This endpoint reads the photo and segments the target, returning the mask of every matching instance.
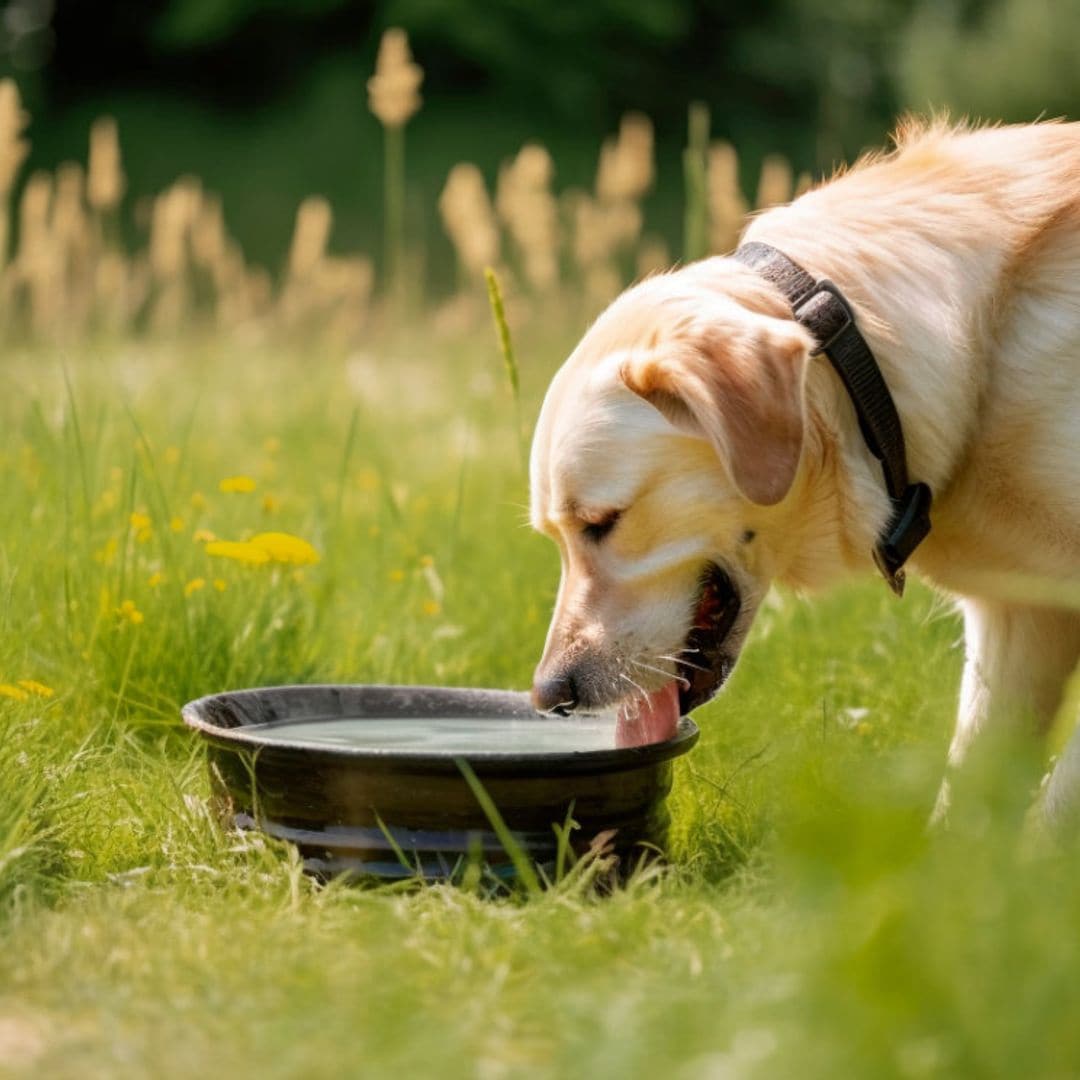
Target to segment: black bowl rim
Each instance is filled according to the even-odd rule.
[[[554,775],[587,771],[637,770],[686,754],[697,742],[701,731],[689,717],[681,717],[675,736],[667,740],[639,746],[593,750],[554,751],[522,755],[506,751],[470,751],[466,753],[440,753],[371,747],[335,747],[283,740],[262,740],[243,723],[233,727],[222,727],[208,719],[206,712],[216,704],[270,694],[290,696],[342,690],[447,694],[477,703],[517,710],[543,720],[528,704],[528,696],[520,692],[484,688],[397,684],[347,684],[321,683],[256,687],[209,694],[184,704],[180,712],[184,723],[213,744],[235,750],[286,752],[310,759],[418,772],[459,771],[458,761],[466,761],[480,774]]]

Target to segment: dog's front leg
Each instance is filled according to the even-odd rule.
[[[962,766],[981,736],[994,737],[1004,745],[1006,739],[1026,736],[1041,738],[1048,730],[1061,703],[1065,684],[1080,658],[1080,615],[1074,612],[975,599],[964,600],[966,661],[963,676],[957,725],[949,753],[949,769],[954,772]],[[949,809],[949,780],[944,781],[933,818],[939,822]]]

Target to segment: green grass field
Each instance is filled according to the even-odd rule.
[[[901,604],[873,580],[810,603],[783,595],[767,606],[730,688],[698,716],[703,739],[677,769],[670,865],[604,897],[569,881],[536,898],[487,899],[450,886],[377,891],[312,884],[287,849],[212,828],[202,750],[177,720],[182,701],[224,687],[311,680],[406,681],[524,687],[539,652],[557,579],[556,552],[524,526],[527,495],[509,396],[492,339],[466,351],[410,342],[351,357],[142,345],[7,356],[0,424],[0,1074],[71,1077],[118,1076],[772,1077],[1073,1076],[1080,1066],[1080,871],[1073,856],[1032,851],[1018,828],[1033,776],[1020,760],[994,787],[973,785],[947,832],[926,833],[949,733],[961,658],[959,623],[947,605],[916,587]],[[206,553],[207,533],[232,541],[272,529],[308,539],[322,556],[315,566],[247,565]],[[527,417],[560,357],[559,345],[520,345]],[[223,478],[250,478],[254,491],[220,491]]]

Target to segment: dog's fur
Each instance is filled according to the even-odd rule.
[[[754,218],[743,237],[773,244],[819,278],[830,278],[844,292],[888,382],[904,427],[910,475],[934,490],[933,529],[909,565],[963,603],[967,655],[952,760],[958,762],[981,729],[1024,725],[1046,730],[1080,654],[1080,272],[1080,124],[1056,123],[977,129],[909,122],[897,134],[895,151],[865,160],[794,202]],[[738,262],[718,256],[647,280],[628,290],[597,320],[552,382],[538,422],[531,463],[532,524],[559,544],[564,572],[549,637],[537,674],[537,697],[553,675],[572,675],[578,707],[601,707],[670,679],[687,635],[702,567],[712,561],[726,569],[742,598],[742,612],[727,641],[733,663],[762,595],[773,581],[800,589],[816,588],[855,572],[875,573],[870,550],[890,511],[881,472],[861,438],[850,401],[827,362],[809,358],[812,342],[777,289]],[[609,523],[619,517],[603,538],[582,528]]]

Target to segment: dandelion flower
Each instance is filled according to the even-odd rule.
[[[203,528],[199,528],[193,534],[193,540],[198,543],[211,543],[217,540],[216,535],[210,530]]]
[[[190,499],[190,503],[193,508],[197,510],[205,509],[207,503],[205,495],[199,491],[192,492]]]
[[[6,697],[18,701],[27,701],[30,695],[27,691],[15,685],[4,683],[0,683],[0,697]]]
[[[319,562],[320,556],[313,546],[305,540],[287,533],[275,532],[259,533],[248,541],[251,545],[265,552],[269,558],[276,562],[298,565],[313,565]]]
[[[126,621],[133,625],[139,625],[143,623],[144,619],[144,615],[137,607],[133,600],[127,599],[120,604],[117,613],[121,619]]]
[[[250,565],[260,565],[270,562],[271,556],[267,551],[249,542],[238,542],[214,540],[206,544],[206,554],[227,558]]]
[[[404,570],[400,569],[394,569],[389,572],[389,580],[394,583],[400,583],[404,581],[406,576]]]
[[[214,578],[213,585],[214,589],[220,593],[225,591],[228,586],[226,580],[219,578]]]
[[[184,593],[185,597],[189,597],[206,587],[206,582],[204,578],[199,577],[188,581],[184,586]]]
[[[150,588],[156,588],[165,582],[165,575],[160,571],[156,571],[148,577],[147,583]]]
[[[178,516],[174,516],[170,519],[169,526],[170,530],[175,533],[179,533],[183,531],[185,526],[184,520]]]
[[[129,516],[129,523],[132,530],[135,534],[136,541],[140,543],[144,543],[150,540],[153,534],[152,520],[146,513],[139,511],[134,511]]]
[[[440,614],[442,609],[440,604],[436,600],[429,599],[423,602],[422,608],[424,615],[433,616]]]
[[[255,479],[249,476],[243,475],[237,475],[222,479],[219,484],[219,490],[223,493],[248,493],[254,491],[257,485]]]
[[[280,500],[275,496],[268,493],[263,496],[262,503],[263,511],[268,514],[274,514],[280,509]]]
[[[31,694],[44,698],[50,698],[55,696],[55,691],[48,686],[38,681],[27,679],[19,680],[19,687]]]

